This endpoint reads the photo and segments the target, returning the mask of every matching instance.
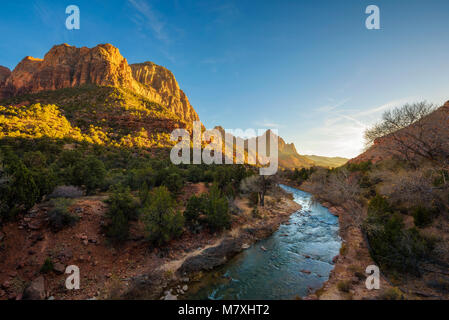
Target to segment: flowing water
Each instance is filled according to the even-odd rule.
[[[338,234],[338,218],[334,216],[324,207],[317,203],[312,203],[310,194],[297,189],[281,185],[284,190],[294,195],[294,201],[302,206],[301,210],[293,214],[288,223],[283,225],[270,237],[257,243],[231,260],[227,264],[208,274],[200,282],[192,284],[185,299],[259,299],[263,300],[286,299],[306,296],[309,290],[320,288],[328,278],[330,272],[333,268],[332,260],[339,252],[341,245],[341,240]]]

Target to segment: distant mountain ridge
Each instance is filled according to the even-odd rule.
[[[117,48],[110,44],[101,44],[91,48],[84,47],[80,48],[64,44],[54,46],[42,59],[27,56],[11,72],[8,68],[0,66],[0,104],[10,105],[1,112],[6,115],[4,128],[0,128],[0,136],[15,136],[19,131],[19,136],[31,138],[36,132],[40,132],[47,116],[54,118],[61,125],[54,128],[54,136],[64,136],[63,132],[77,138],[104,144],[112,144],[118,146],[136,146],[149,147],[170,145],[169,135],[173,129],[180,128],[192,129],[193,121],[200,121],[199,117],[171,71],[152,62],[129,64]],[[287,169],[306,168],[318,165],[332,167],[336,161],[340,163],[344,161],[321,157],[300,155],[293,143],[287,143],[278,136],[279,167]],[[25,120],[12,116],[8,109],[25,116],[27,109],[36,104],[54,105],[58,108],[47,108],[42,112],[40,107],[33,107],[34,117],[29,119],[27,128],[22,125]],[[245,145],[243,150],[231,150],[244,153],[249,162],[254,162],[257,154],[247,149],[249,140],[241,141]],[[233,136],[233,142],[243,139]],[[69,131],[61,126],[71,126]],[[223,134],[224,129],[217,127]],[[228,154],[229,158],[235,154]],[[94,133],[95,138],[90,137]]]
[[[304,157],[314,162],[316,166],[318,166],[330,168],[334,168],[342,166],[347,163],[349,159],[341,157],[328,157],[312,155],[304,155]]]
[[[292,170],[293,169],[308,168],[318,166],[329,168],[335,168],[344,165],[349,159],[338,157],[333,157],[313,156],[301,155],[298,153],[294,143],[286,143],[282,137],[278,136],[278,164],[280,168]],[[266,138],[268,133],[274,134],[271,130],[267,130],[263,135],[254,138],[246,139],[246,140],[239,137],[232,136],[230,133],[226,133],[224,129],[220,126],[213,128],[216,129],[221,133],[224,145],[226,145],[225,137],[228,137],[228,141],[233,141],[234,145],[240,140],[240,144],[244,144],[244,149],[242,150],[228,146],[228,150],[233,150],[233,152],[243,152],[248,159],[252,159],[254,162],[258,154],[248,149],[249,142],[264,137]],[[235,157],[235,154],[226,154],[225,148],[223,148],[224,155],[229,158]]]

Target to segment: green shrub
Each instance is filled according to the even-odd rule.
[[[166,187],[162,186],[154,189],[149,196],[141,211],[143,221],[145,224],[148,239],[152,242],[160,245],[165,243],[176,237],[180,236],[183,230],[184,218],[176,209],[176,204]]]
[[[193,225],[197,223],[200,216],[200,215],[204,213],[206,205],[207,197],[203,196],[203,195],[198,197],[194,194],[193,196],[189,198],[188,203],[187,201],[186,209],[184,212],[184,216],[186,220],[186,221],[189,225]]]
[[[433,219],[433,214],[434,214],[432,210],[422,207],[418,207],[413,210],[412,216],[413,214],[414,222],[415,226],[420,227],[425,227],[431,224],[431,223]]]
[[[213,182],[218,186],[220,190],[224,190],[227,185],[231,183],[233,179],[233,175],[232,168],[231,166],[217,166],[214,171],[213,178]]]
[[[214,231],[221,230],[225,228],[229,228],[231,224],[230,219],[230,215],[228,211],[228,202],[226,198],[221,193],[217,185],[213,185],[211,189],[207,200],[205,209],[206,219],[208,226]]]
[[[299,171],[296,167],[290,174],[289,178],[299,184],[301,184],[309,179],[312,174],[316,171],[316,168],[313,168],[313,167],[309,169],[305,168],[301,168]]]
[[[103,162],[94,156],[89,156],[76,164],[73,170],[74,177],[74,181],[75,185],[81,186],[85,186],[87,194],[90,194],[103,185],[106,175],[106,170]]]
[[[3,172],[0,171],[0,178],[2,180],[0,187],[0,217],[8,219],[13,218],[21,211],[28,211],[39,199],[40,194],[39,189],[35,181],[32,173],[16,155],[8,151],[3,158]]]
[[[163,182],[162,185],[167,187],[168,190],[174,193],[176,193],[180,192],[184,185],[184,181],[180,174],[176,173],[170,173],[169,175],[165,177]]]
[[[371,170],[372,168],[372,163],[369,161],[365,162],[355,163],[351,163],[347,164],[347,169],[351,172],[361,172],[365,173]]]
[[[106,235],[113,240],[118,242],[127,240],[129,232],[129,220],[137,220],[137,205],[128,188],[127,188],[120,185],[111,189],[112,193],[106,202],[109,207],[107,215],[110,221],[106,226]]]
[[[385,270],[398,271],[402,273],[406,272],[411,273],[416,275],[420,275],[419,266],[419,262],[429,255],[432,250],[434,244],[432,240],[425,238],[415,228],[405,230],[402,218],[397,212],[387,219],[377,219],[373,216],[369,216],[363,225],[363,229],[367,236],[373,257],[380,265]]]
[[[54,265],[52,260],[49,256],[44,262],[40,270],[41,273],[48,273],[54,270]]]
[[[57,185],[58,181],[57,176],[51,168],[31,168],[31,173],[38,189],[39,193],[38,199],[42,199],[43,196],[48,195],[52,192]]]
[[[196,183],[203,181],[204,177],[203,171],[200,166],[196,165],[190,165],[187,171],[187,179],[189,182]]]
[[[381,300],[402,300],[404,299],[404,295],[400,289],[395,287],[385,290],[378,298]]]
[[[72,200],[64,198],[57,198],[51,200],[52,209],[48,211],[47,216],[48,214],[49,222],[50,226],[53,232],[57,232],[68,226],[73,226],[79,219],[79,217],[71,213],[68,208],[72,205]]]
[[[387,218],[391,215],[392,209],[387,200],[383,197],[379,195],[377,195],[369,201],[368,208],[368,214],[375,217],[379,219],[383,219]]]
[[[145,168],[131,169],[129,173],[128,172],[127,182],[129,186],[130,186],[132,190],[136,190],[140,188],[141,188],[145,183],[148,188],[151,188],[155,186],[155,173],[154,169],[150,167]]]
[[[35,168],[45,168],[46,166],[46,160],[47,162],[45,155],[40,151],[29,151],[31,152],[26,152],[23,156],[23,160],[24,164],[28,167]]]

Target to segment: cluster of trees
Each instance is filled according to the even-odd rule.
[[[184,214],[184,216],[188,225],[191,230],[197,230],[198,226],[206,224],[211,230],[215,231],[230,227],[231,222],[228,203],[228,199],[223,195],[218,186],[219,185],[214,184],[209,193],[198,196],[194,195],[188,200]]]
[[[88,110],[92,113],[85,118],[91,120],[89,121],[78,118],[76,122],[80,126],[73,126],[57,105],[36,103],[29,106],[0,106],[0,138],[38,139],[45,137],[56,139],[70,139],[74,141],[88,143],[98,145],[107,145],[112,147],[131,148],[169,147],[174,144],[170,141],[170,134],[165,132],[149,134],[143,127],[137,128],[130,132],[130,130],[114,130],[113,122],[103,118],[94,125],[91,116],[96,114],[98,110]],[[148,114],[142,115],[138,114],[143,110],[136,111],[132,111],[136,117],[147,117],[150,111],[142,107]]]
[[[139,201],[135,200],[132,195],[129,188],[125,188],[121,186],[114,188],[107,202],[109,205],[108,217],[110,222],[106,225],[106,234],[113,240],[118,242],[127,240],[129,233],[129,225],[130,221],[140,219],[144,225],[148,240],[155,245],[161,245],[181,235],[186,227],[193,231],[197,231],[200,226],[208,226],[212,232],[223,230],[230,227],[231,222],[231,218],[228,206],[228,198],[222,194],[217,184],[213,184],[208,194],[204,194],[200,196],[193,195],[187,202],[185,210],[181,214],[180,205],[167,187],[163,186],[156,187],[150,190],[146,189],[141,192]]]
[[[368,239],[373,257],[379,264],[382,269],[387,270],[393,270],[420,275],[420,263],[430,256],[435,244],[433,239],[422,235],[417,228],[405,228],[402,215],[393,208],[384,197],[378,195],[370,200],[368,207],[368,216],[363,225],[363,229]]]
[[[105,233],[116,242],[128,239],[130,222],[140,219],[144,224],[150,241],[156,244],[164,243],[177,236],[187,227],[192,231],[205,227],[215,232],[230,227],[231,220],[229,204],[240,191],[241,181],[255,173],[254,169],[243,165],[234,166],[216,165],[184,165],[176,166],[164,157],[154,157],[144,152],[138,153],[132,150],[43,138],[39,139],[0,139],[0,220],[14,219],[19,214],[27,211],[37,203],[52,197],[72,197],[64,193],[74,193],[75,197],[85,194],[90,195],[105,191],[110,195],[108,201],[109,213]],[[69,212],[70,200],[54,199],[51,204],[49,219],[52,229],[56,232],[76,222],[76,217]],[[197,183],[203,182],[211,186],[209,193],[199,197],[194,196],[185,204],[175,202],[187,182]],[[188,208],[183,213],[180,208],[184,205]]]
[[[286,173],[286,178],[300,185],[309,179],[312,174],[320,168],[313,167],[311,168],[303,168],[299,169],[295,168],[294,170],[288,170]]]
[[[12,218],[22,211],[28,210],[45,194],[52,190],[54,184],[52,180],[51,172],[45,168],[29,168],[22,160],[9,150],[7,150],[1,154],[0,181],[0,222],[4,219]]]

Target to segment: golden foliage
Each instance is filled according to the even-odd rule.
[[[79,127],[73,126],[61,112],[58,106],[51,104],[45,106],[38,103],[30,106],[12,106],[6,107],[0,106],[0,139],[5,137],[35,139],[46,137],[54,139],[67,139],[99,145],[107,145],[117,147],[139,148],[162,147],[167,147],[172,145],[169,134],[163,133],[158,133],[151,135],[143,128],[138,132],[129,134],[125,136],[118,136],[99,126],[90,125],[87,132],[83,133]]]

